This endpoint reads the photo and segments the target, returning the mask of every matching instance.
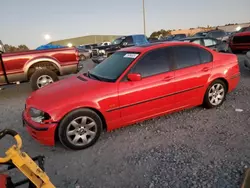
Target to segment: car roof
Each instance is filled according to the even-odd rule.
[[[183,45],[188,46],[194,46],[203,48],[202,46],[197,44],[184,42],[182,41],[169,41],[165,42],[161,42],[146,44],[147,45],[136,46],[124,48],[118,51],[133,52],[146,52],[151,50],[156,49],[163,47],[179,46],[180,45],[185,46]]]

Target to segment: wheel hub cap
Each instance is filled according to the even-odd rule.
[[[208,95],[210,103],[215,106],[219,105],[223,100],[225,95],[225,90],[222,84],[218,83],[216,84],[215,84],[211,87],[209,91],[209,95]]]
[[[66,132],[67,137],[68,141],[74,145],[79,146],[83,146],[89,143],[95,138],[97,131],[97,127],[96,123],[92,118],[85,116],[81,117],[79,117],[73,120],[68,126]]]
[[[49,76],[47,75],[44,75],[40,76],[37,80],[37,84],[38,88],[44,87],[45,86],[51,83],[53,83],[53,79]]]

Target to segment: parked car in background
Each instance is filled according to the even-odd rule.
[[[4,47],[2,43],[0,43],[0,49],[1,53],[0,62],[0,86],[29,81],[33,90],[39,89],[58,80],[58,76],[68,75],[69,74],[76,73],[82,68],[79,62],[79,51],[75,48],[63,48],[43,50],[33,50],[22,52],[9,53],[5,53]],[[46,98],[42,101],[47,100]]]
[[[106,46],[111,45],[111,42],[103,42],[98,45],[100,46]]]
[[[186,34],[174,34],[176,35],[171,35],[165,38],[161,39],[161,41],[178,41],[179,40],[187,37]]]
[[[239,82],[240,78],[239,66],[237,56],[233,54],[218,53],[210,49],[192,43],[174,42],[165,42],[121,49],[105,60],[87,73],[62,80],[39,90],[28,97],[23,114],[23,119],[24,125],[29,134],[36,140],[43,144],[53,146],[57,137],[65,147],[75,150],[83,149],[91,146],[97,141],[103,129],[107,129],[109,131],[138,122],[165,114],[178,111],[196,106],[203,105],[207,108],[212,108],[220,106],[224,101],[227,94],[235,89]]]
[[[216,30],[212,30],[208,32],[207,33],[206,37],[215,38],[222,41],[227,42],[228,42],[229,36],[229,34],[223,30],[218,29]]]
[[[207,32],[198,32],[194,34],[193,37],[205,37],[207,34]]]
[[[111,42],[111,45],[105,46],[98,46],[94,49],[92,51],[92,60],[93,62],[98,64],[111,55],[118,50],[122,48],[130,47],[132,46],[136,46],[144,44],[148,44],[149,42],[146,37],[147,36],[143,35],[139,34],[140,35],[132,35],[120,37]]]
[[[247,31],[250,31],[250,26],[246,27],[242,27],[239,31],[236,32],[239,33]]]
[[[246,31],[238,33],[235,34],[231,37],[230,38],[229,45],[233,52],[236,53],[245,51],[249,51],[250,49],[250,31]]]
[[[92,50],[93,47],[90,45],[79,45],[77,48],[79,52],[80,61],[83,61],[88,59],[91,58]]]
[[[247,31],[250,32],[250,26],[248,27],[242,27],[239,31],[235,31],[230,34],[228,41],[231,41],[232,37],[236,34],[238,33],[247,32]]]
[[[223,42],[214,38],[206,37],[189,37],[179,40],[185,42],[190,42],[202,45],[203,46],[204,46],[216,51],[221,52],[231,53],[232,52],[230,48],[228,43]]]

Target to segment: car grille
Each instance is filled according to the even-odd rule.
[[[233,39],[233,43],[235,44],[239,44],[250,43],[250,36],[235,36]]]
[[[94,57],[99,55],[99,50],[97,49],[93,49],[92,52],[92,56]]]

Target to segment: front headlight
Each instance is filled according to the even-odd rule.
[[[105,53],[105,50],[100,50],[99,53],[105,55],[106,51]]]
[[[50,118],[50,116],[46,113],[38,109],[34,108],[30,108],[29,111],[30,116],[33,121],[39,123],[41,123],[45,120],[49,120]]]

